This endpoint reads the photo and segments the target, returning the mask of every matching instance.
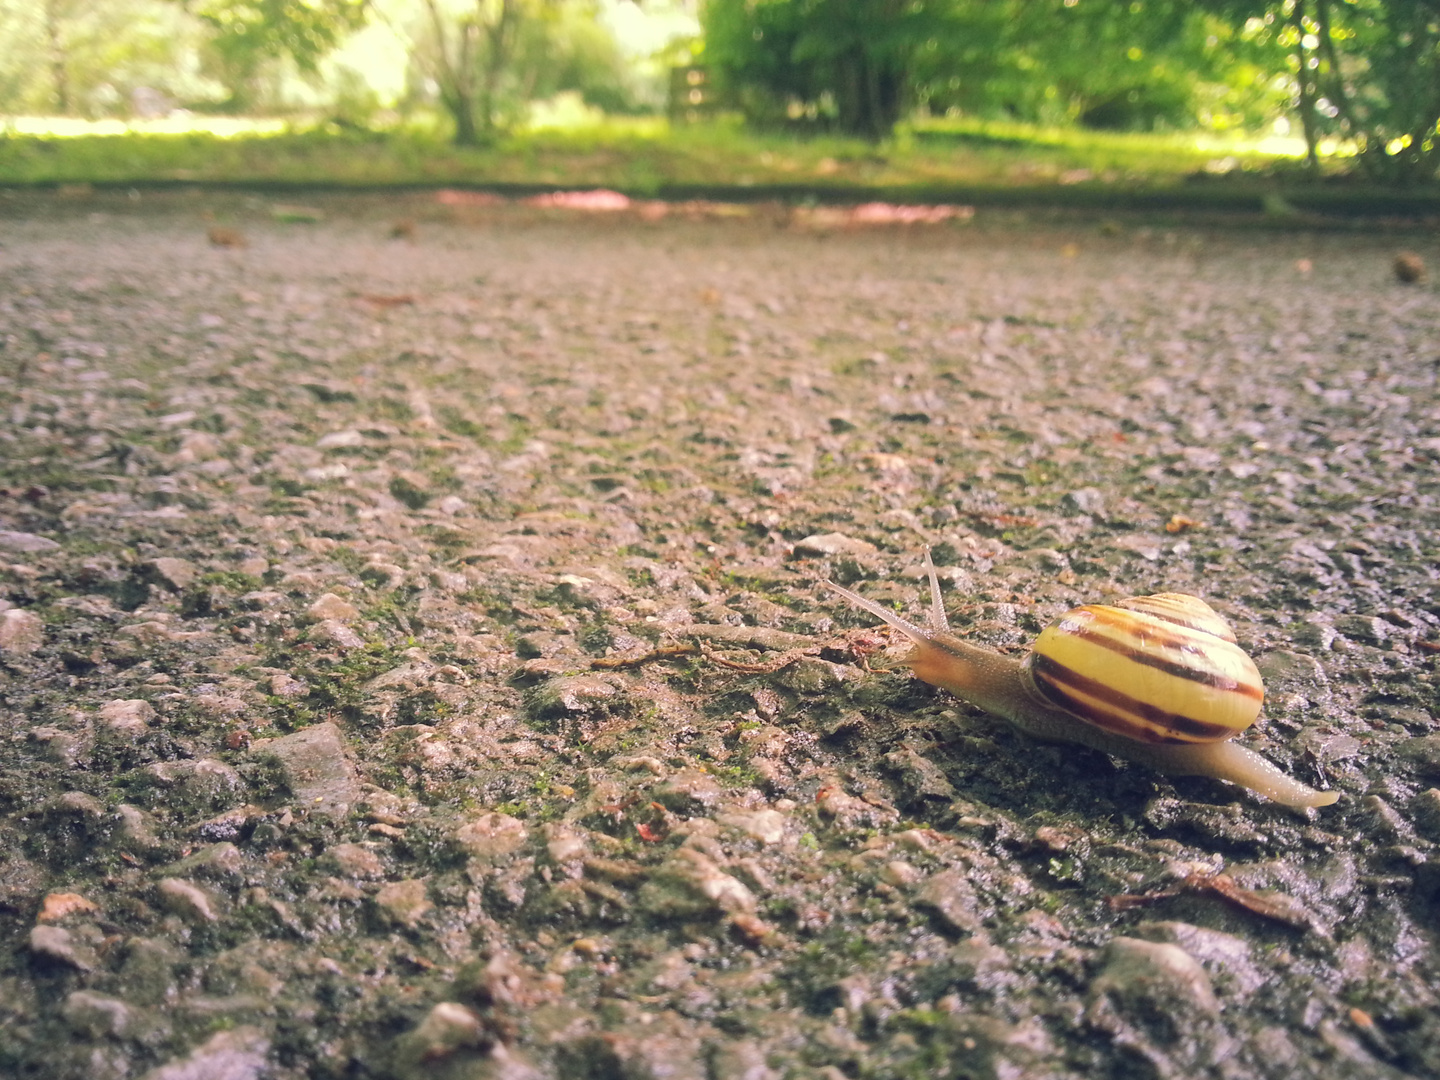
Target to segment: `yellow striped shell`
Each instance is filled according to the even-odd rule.
[[[1199,598],[1183,594],[1167,593],[1121,600],[1117,605],[1086,605],[1067,612],[1040,633],[1026,662],[1030,682],[1044,699],[1105,731],[1144,743],[1205,743],[1226,740],[1255,723],[1265,696],[1255,663],[1239,647],[1227,622]]]

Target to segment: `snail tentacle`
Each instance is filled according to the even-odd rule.
[[[949,628],[937,572],[932,560],[930,549],[926,547],[925,552],[925,566],[928,576],[931,594],[931,604],[930,623],[933,630],[944,632],[948,632]]]
[[[888,625],[904,634],[918,645],[929,641],[934,631],[919,627],[877,603],[829,580],[823,580],[822,585],[840,594],[852,603],[880,619]]]

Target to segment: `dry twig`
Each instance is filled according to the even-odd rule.
[[[1212,874],[1191,873],[1171,887],[1138,894],[1124,894],[1108,897],[1108,904],[1112,910],[1125,911],[1185,894],[1219,899],[1250,912],[1303,930],[1318,930],[1314,916],[1293,899],[1283,895],[1262,893],[1242,888],[1227,874],[1217,872]]]

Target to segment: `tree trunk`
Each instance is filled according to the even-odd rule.
[[[1295,55],[1298,61],[1297,82],[1298,108],[1306,145],[1306,167],[1313,173],[1319,173],[1318,149],[1319,135],[1316,117],[1316,106],[1318,99],[1316,75],[1307,65],[1309,58],[1304,44],[1306,9],[1305,0],[1295,0],[1291,17],[1292,23],[1298,35],[1295,48]]]
[[[71,111],[71,100],[65,51],[63,46],[57,0],[47,0],[45,7],[45,22],[50,54],[50,65],[55,86],[55,95],[57,110],[60,115],[68,115]]]
[[[442,94],[442,103],[451,117],[454,124],[453,144],[459,147],[476,147],[481,145],[482,141],[475,117],[474,101],[459,96]]]
[[[475,47],[480,31],[477,22],[469,21],[461,23],[455,36],[454,55],[451,55],[451,36],[447,33],[445,20],[434,0],[424,0],[435,39],[436,59],[435,79],[439,87],[440,102],[454,123],[453,144],[462,147],[481,146],[481,125],[477,123],[477,98],[474,75],[475,61]],[[475,17],[480,18],[478,3]]]
[[[857,48],[850,51],[838,61],[835,83],[839,127],[846,133],[874,142],[882,140],[889,134],[898,118],[898,81],[882,62],[867,55],[863,49]]]
[[[488,47],[482,72],[479,99],[479,118],[487,137],[492,137],[496,127],[495,109],[500,78],[511,62],[514,43],[514,31],[519,13],[515,0],[501,0],[499,17],[487,28]]]

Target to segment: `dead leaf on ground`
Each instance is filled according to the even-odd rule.
[[[207,230],[207,234],[210,244],[217,247],[230,248],[243,248],[248,247],[248,240],[242,232],[233,228],[221,226],[213,226]]]
[[[404,306],[412,306],[416,304],[417,300],[413,294],[383,294],[361,293],[359,299],[377,308],[390,308]]]

